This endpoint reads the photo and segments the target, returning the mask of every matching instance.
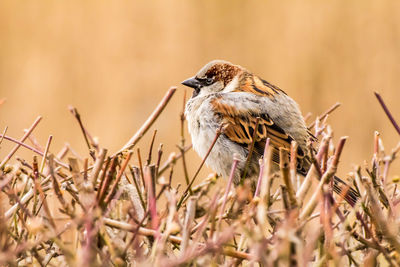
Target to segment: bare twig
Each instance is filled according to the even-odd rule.
[[[187,208],[185,220],[183,227],[182,239],[181,248],[181,255],[183,255],[186,251],[186,249],[189,243],[189,240],[191,232],[192,224],[195,214],[196,209],[197,197],[189,197]]]
[[[124,161],[113,183],[109,192],[104,201],[105,203],[109,203],[114,195],[116,191],[117,186],[130,160],[133,153],[133,151],[129,151],[129,152],[124,160]]]
[[[42,160],[40,166],[40,173],[42,173],[44,168],[47,157],[47,156],[49,149],[53,136],[51,135],[50,135],[47,142],[44,153],[43,154]]]
[[[336,171],[337,167],[343,147],[347,138],[348,137],[342,137],[339,142],[338,146],[332,161],[327,171],[322,177],[319,184],[311,198],[308,202],[304,209],[302,211],[300,215],[300,219],[303,220],[311,214],[315,208],[318,198],[321,193],[321,192],[323,185],[327,183],[334,175]]]
[[[107,149],[103,149],[105,148],[101,149],[99,154],[96,160],[93,168],[92,171],[89,176],[89,180],[91,181],[93,186],[95,186],[97,180],[105,159],[105,157],[107,153]]]
[[[157,130],[154,130],[150,145],[148,157],[146,163],[146,165],[150,165],[151,163],[152,155],[153,147],[155,139],[157,132]]]
[[[279,152],[280,156],[280,165],[281,175],[286,186],[287,191],[290,203],[290,209],[292,209],[298,206],[292,182],[289,176],[289,165],[288,150],[284,148],[280,148]]]
[[[234,154],[233,157],[233,161],[230,174],[223,199],[223,204],[222,202],[220,213],[220,217],[218,221],[217,228],[219,228],[222,220],[223,214],[225,210],[226,202],[227,204],[228,195],[230,191],[235,175],[237,166],[240,160],[239,159],[237,154]]]
[[[222,133],[222,126],[219,126],[221,127],[217,129],[216,134],[212,143],[196,172],[191,181],[185,190],[178,204],[177,210],[179,210],[180,207],[187,195],[196,178],[207,159],[219,137]]]
[[[8,140],[15,143],[20,146],[24,147],[34,152],[43,157],[44,155],[44,153],[26,144],[11,137],[7,136],[0,135],[2,136],[0,137],[4,137],[5,140]],[[59,160],[55,158],[54,161],[59,165],[67,169],[69,169],[69,168],[68,164],[66,164]]]
[[[0,141],[0,145],[1,145],[5,135],[6,135],[6,131],[7,133],[8,126],[6,126],[4,130],[2,135],[1,136]]]
[[[82,132],[86,143],[88,147],[89,153],[93,159],[94,161],[95,159],[94,151],[92,149],[91,144],[97,150],[99,149],[97,145],[93,139],[83,125],[80,114],[79,113],[75,107],[71,106],[68,107],[71,113],[76,119],[77,120]],[[90,139],[91,142],[89,142],[89,137]]]
[[[324,113],[318,117],[318,120],[322,120],[327,116],[337,109],[337,108],[342,104],[338,102],[336,103]],[[308,129],[312,129],[315,125],[315,121],[313,121],[308,127]]]
[[[126,223],[118,221],[108,218],[103,218],[104,223],[109,226],[112,227],[127,231],[131,231],[131,232],[136,230],[135,226],[131,224]],[[233,257],[243,259],[250,260],[251,256],[247,253],[241,252],[226,248],[226,249],[223,250],[223,254]],[[150,229],[142,227],[139,227],[138,234],[146,236],[150,236],[155,237],[158,235],[157,231]],[[168,238],[171,242],[178,244],[182,244],[182,238],[173,235],[169,235]],[[196,246],[203,247],[206,245],[204,244],[199,243],[197,244],[193,244],[193,246]]]
[[[243,172],[243,174],[240,181],[240,184],[243,184],[245,177],[246,179],[247,171],[248,169],[251,161],[255,143],[257,138],[258,129],[260,118],[261,117],[257,117],[255,122],[254,131],[252,137],[247,158]]]
[[[158,176],[161,176],[164,172],[165,171],[179,159],[183,156],[183,154],[190,150],[192,147],[192,145],[189,145],[185,147],[181,153],[177,154],[173,153],[165,163],[159,168],[158,172]]]
[[[171,87],[163,98],[159,104],[150,116],[142,126],[136,133],[123,147],[123,148],[113,155],[113,157],[118,154],[125,150],[133,148],[149,129],[164,109],[175,92],[176,91],[176,87]]]
[[[269,151],[270,139],[271,138],[267,138],[266,143],[264,149],[263,158],[264,159],[260,160],[260,168],[259,175],[256,187],[254,194],[254,197],[259,197],[260,193],[260,188],[263,183],[264,173],[264,168],[266,168],[265,164],[270,163],[266,160],[267,154],[268,149]]]
[[[389,110],[383,100],[379,93],[375,92],[374,93],[382,107],[387,116],[396,130],[399,135],[400,135],[400,128],[398,124],[397,123]]]
[[[36,127],[38,125],[42,118],[41,116],[40,116],[36,118],[36,119],[29,129],[28,130],[23,136],[20,141],[22,143],[24,142]],[[21,145],[22,144],[17,144],[2,161],[0,164],[0,169],[3,169],[4,167],[11,158],[19,148]]]

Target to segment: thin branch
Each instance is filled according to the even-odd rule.
[[[28,137],[36,127],[41,120],[43,118],[40,116],[36,118],[36,119],[29,129],[28,130],[23,136],[20,141],[20,143],[23,143]],[[18,143],[3,160],[0,164],[0,169],[3,169],[4,167],[11,158],[19,148],[22,145]]]
[[[83,125],[80,114],[79,113],[75,107],[71,106],[68,107],[71,113],[76,119],[77,120],[82,132],[86,143],[88,147],[89,153],[93,159],[94,161],[95,159],[95,157],[94,152],[89,141],[89,137],[90,138],[93,146],[96,150],[98,150],[98,146],[97,145],[88,133],[88,132]]]
[[[32,151],[43,157],[44,155],[44,153],[26,144],[11,137],[7,136],[0,135],[2,137],[4,137],[4,139],[15,143]],[[65,163],[64,163],[59,160],[55,158],[54,157],[54,161],[59,165],[67,169],[69,169],[69,165]]]
[[[240,184],[243,184],[244,180],[246,177],[249,166],[251,161],[255,143],[257,138],[258,129],[260,118],[261,117],[257,117],[255,123],[254,131],[252,137],[252,141],[250,145],[248,154],[247,158],[243,172],[243,176],[241,177]]]
[[[201,169],[206,161],[213,148],[219,137],[222,133],[222,125],[217,129],[216,134],[212,143],[206,154],[201,163],[194,176],[189,184],[186,188],[179,202],[178,201],[177,211],[180,208],[189,191]]]
[[[230,174],[223,199],[223,202],[221,206],[220,215],[217,226],[217,230],[219,228],[222,220],[223,215],[227,201],[228,197],[235,175],[236,170],[239,162],[239,159],[237,154],[234,154],[233,157],[233,161]]]
[[[130,140],[116,153],[111,157],[113,157],[118,154],[125,150],[132,149],[137,143],[144,135],[146,133],[162,112],[172,97],[176,90],[176,87],[171,87],[167,92],[159,104],[150,116],[142,126]]]
[[[389,110],[383,100],[379,93],[375,92],[374,93],[382,107],[387,116],[396,130],[399,135],[400,135],[400,128],[398,124],[397,123]]]
[[[254,195],[254,197],[259,197],[260,193],[260,190],[262,183],[264,175],[264,168],[266,168],[265,164],[268,163],[270,163],[265,160],[267,156],[267,152],[269,149],[270,143],[270,139],[268,136],[264,149],[263,158],[264,159],[260,159],[260,168],[259,175],[257,183],[256,188]]]
[[[304,220],[305,219],[312,213],[315,208],[317,204],[318,198],[321,193],[322,188],[324,184],[325,184],[332,179],[337,169],[337,167],[343,148],[344,145],[346,141],[347,137],[342,137],[340,140],[334,155],[332,162],[329,167],[327,171],[322,176],[317,188],[315,189],[314,193],[309,201],[302,211],[300,215],[300,220]]]
[[[150,165],[151,163],[152,155],[153,147],[155,139],[157,132],[157,130],[154,130],[150,145],[148,157],[146,163],[146,165]]]
[[[104,201],[104,202],[108,204],[110,202],[116,191],[117,186],[130,160],[133,153],[133,151],[129,151],[126,158],[123,163],[114,181],[109,192]]]
[[[44,153],[43,154],[43,155],[40,167],[40,173],[42,173],[44,168],[47,156],[51,142],[53,138],[53,137],[54,136],[50,135],[47,142]]]
[[[103,218],[104,223],[108,226],[119,229],[127,231],[132,232],[136,231],[138,229],[137,233],[140,235],[148,236],[157,237],[158,233],[157,231],[150,229],[142,227],[138,227],[138,228],[133,225],[128,223],[122,222],[108,218]],[[223,254],[229,256],[241,259],[250,260],[252,258],[250,254],[230,249],[226,248],[223,249]],[[172,242],[176,244],[181,244],[182,242],[182,238],[177,236],[171,235],[170,235],[166,238]],[[207,245],[203,243],[196,243],[198,244],[193,244],[193,246],[197,246],[201,248],[203,248]]]
[[[159,168],[157,176],[161,176],[171,165],[175,164],[175,162],[183,156],[183,154],[190,150],[192,147],[192,145],[187,145],[183,150],[183,151],[178,154],[172,153],[166,162],[164,162],[163,166]]]
[[[320,116],[317,118],[320,120],[322,120],[327,116],[337,109],[337,108],[342,104],[338,102],[336,103],[324,113]],[[316,121],[314,120],[308,127],[309,131],[310,130],[315,126]]]
[[[4,138],[4,136],[5,136],[8,129],[8,126],[6,126],[4,130],[2,136],[1,134],[0,144],[0,146],[2,142]]]

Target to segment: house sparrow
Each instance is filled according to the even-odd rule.
[[[279,147],[289,148],[293,139],[298,144],[297,157],[297,171],[304,176],[311,167],[310,152],[307,144],[309,140],[314,138],[307,128],[297,103],[282,90],[257,76],[242,67],[223,60],[214,60],[205,65],[195,76],[182,82],[182,84],[194,89],[193,95],[186,105],[185,113],[188,123],[188,128],[192,138],[193,148],[203,159],[211,146],[218,128],[223,124],[224,130],[222,134],[217,140],[206,161],[207,165],[222,176],[228,177],[233,163],[232,155],[237,153],[239,161],[234,177],[234,183],[238,184],[245,169],[248,178],[257,178],[259,171],[259,160],[263,153],[267,138],[270,138],[270,144],[273,148],[272,161],[279,167]],[[334,191],[340,193],[347,190],[347,194],[343,196],[350,204],[354,205],[358,197],[357,191],[348,188],[342,180],[335,176],[334,183]],[[253,153],[249,164],[245,167],[254,131],[256,131]],[[258,117],[258,128],[255,129]]]

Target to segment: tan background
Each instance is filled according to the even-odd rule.
[[[68,103],[76,106],[82,115],[84,123],[91,133],[99,137],[102,145],[114,151],[121,147],[142,124],[169,87],[192,75],[210,59],[221,58],[242,65],[282,88],[300,104],[304,113],[320,114],[337,101],[344,105],[329,119],[335,131],[335,140],[342,135],[351,136],[345,149],[340,172],[345,173],[352,169],[352,163],[361,164],[371,156],[374,130],[380,131],[387,149],[391,149],[400,139],[383,113],[373,94],[375,89],[381,93],[396,118],[400,122],[399,90],[400,71],[400,1],[301,1],[297,0],[283,1],[159,1],[0,1],[0,98],[8,99],[0,108],[0,131],[9,126],[8,135],[19,137],[38,115],[45,117],[34,134],[44,146],[49,133],[55,136],[52,152],[57,152],[66,141],[84,156],[88,156],[79,128],[67,109]],[[179,116],[184,88],[180,85],[172,102],[155,126],[160,131],[155,142],[164,143],[167,153],[176,149],[175,145],[179,142]],[[199,162],[198,157],[191,154],[191,175]],[[4,142],[0,154],[2,158],[10,146]],[[139,144],[147,154],[148,138]]]

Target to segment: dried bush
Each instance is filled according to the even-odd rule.
[[[224,188],[215,183],[218,177],[212,174],[195,186],[198,172],[190,178],[185,166],[191,159],[184,156],[191,146],[185,146],[183,129],[179,151],[164,160],[162,145],[153,153],[155,130],[146,161],[142,160],[140,150],[134,150],[135,146],[166,106],[176,89],[171,88],[154,112],[127,144],[112,156],[94,140],[85,128],[76,109],[70,109],[80,126],[89,150],[89,157],[82,159],[75,156],[65,157],[72,150],[67,146],[57,155],[50,154],[51,135],[44,150],[30,135],[40,121],[40,116],[20,140],[7,136],[5,130],[1,136],[0,143],[10,141],[17,144],[0,164],[0,197],[2,204],[0,223],[0,264],[14,266],[36,265],[41,266],[175,266],[179,265],[202,266],[216,265],[235,266],[310,266],[325,266],[329,264],[351,266],[374,266],[378,263],[399,266],[400,240],[399,208],[400,198],[397,187],[400,177],[389,176],[390,167],[396,159],[400,144],[390,152],[385,151],[378,133],[375,133],[375,148],[371,163],[358,166],[348,175],[349,184],[361,195],[355,206],[347,204],[341,195],[333,195],[331,182],[338,166],[340,155],[346,140],[344,136],[335,147],[332,141],[332,131],[326,123],[328,115],[337,105],[318,118],[310,126],[321,140],[318,144],[313,166],[306,177],[296,175],[294,157],[282,156],[281,173],[270,173],[269,146],[262,157],[259,179],[254,193],[248,182],[233,189],[231,177]],[[177,161],[183,161],[185,184],[174,187],[171,182],[175,179],[173,170]],[[37,156],[25,159],[14,157],[15,152],[22,147],[32,150]],[[377,95],[393,125],[398,126],[381,98]],[[129,163],[134,154],[139,158],[139,167]],[[32,146],[23,142],[30,137]],[[184,116],[181,120],[184,128]]]

